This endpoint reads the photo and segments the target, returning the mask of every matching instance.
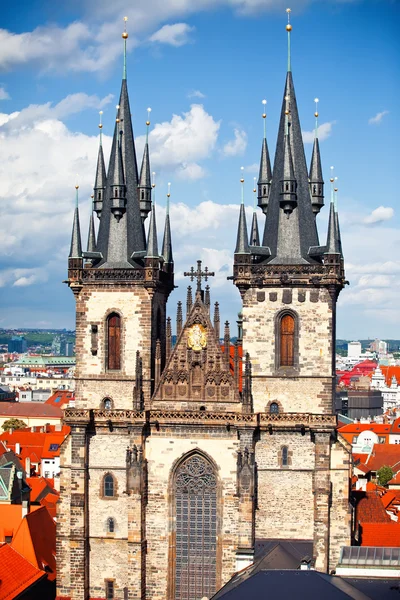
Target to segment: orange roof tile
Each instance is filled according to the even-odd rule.
[[[16,402],[0,402],[0,417],[15,417],[23,419],[23,417],[42,417],[57,418],[61,419],[63,415],[63,411],[59,407],[43,402],[26,402],[22,403]]]
[[[46,400],[45,404],[50,404],[54,406],[63,407],[68,404],[75,399],[75,393],[68,390],[57,390]]]
[[[0,511],[0,542],[5,542],[5,535],[15,535],[18,528],[22,520],[22,506],[19,504],[2,504]],[[41,507],[35,506],[31,506],[31,513]]]
[[[382,373],[385,377],[387,386],[388,385],[390,385],[392,380],[393,375],[396,379],[399,385],[400,385],[400,366],[387,366],[381,365],[380,368],[382,372]]]
[[[46,576],[46,573],[40,570],[31,564],[8,544],[0,545],[0,596],[1,600],[13,600],[35,583]]]
[[[369,468],[373,471],[378,471],[383,466],[390,466],[396,472],[400,470],[400,445],[394,444],[375,444],[372,452],[366,463]]]
[[[368,492],[355,492],[355,496],[358,501],[356,505],[356,522],[361,524],[368,523],[384,523],[390,521],[390,517],[386,512],[380,496],[375,492]]]
[[[384,547],[400,547],[400,524],[392,521],[387,523],[363,523],[361,527],[361,546]]]
[[[373,431],[378,434],[389,434],[391,429],[391,424],[381,424],[372,422],[374,423],[351,423],[344,426],[338,429],[339,433],[349,433],[358,434],[364,431]]]

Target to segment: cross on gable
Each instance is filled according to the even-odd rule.
[[[202,260],[197,260],[197,268],[196,272],[192,266],[190,272],[184,272],[184,276],[189,276],[192,282],[197,278],[197,292],[201,292],[201,281],[203,277],[207,281],[209,276],[215,276],[215,272],[209,272],[206,266],[203,272],[201,269]]]

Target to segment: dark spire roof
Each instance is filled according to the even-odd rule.
[[[95,228],[94,224],[93,211],[91,211],[90,217],[89,228],[88,237],[87,248],[87,252],[96,252],[96,239]]]
[[[164,262],[169,264],[173,262],[172,243],[170,223],[169,208],[169,201],[167,206],[165,222],[164,233],[162,248],[162,255],[164,259]]]
[[[269,153],[267,143],[266,137],[264,136],[262,144],[261,157],[260,161],[259,176],[257,184],[258,186],[258,205],[265,213],[268,205],[270,186],[272,177],[272,173]]]
[[[340,254],[339,242],[337,234],[336,217],[335,213],[334,204],[332,201],[330,204],[330,212],[329,216],[327,237],[326,250],[326,254]]]
[[[73,225],[69,258],[82,258],[82,250],[81,237],[79,216],[78,197],[78,187],[76,187],[76,204],[74,214]]]
[[[277,264],[291,264],[314,263],[320,258],[314,259],[309,256],[309,247],[319,247],[318,234],[310,200],[309,181],[295,94],[291,71],[287,75],[281,114],[270,195],[263,239],[263,246],[268,246],[271,251],[271,257],[267,261]],[[296,178],[296,205],[289,215],[285,214],[281,202],[282,181],[288,176]],[[285,123],[287,116],[289,124],[289,134],[287,137]],[[289,106],[289,115],[285,115],[286,106]],[[290,143],[290,153],[288,147]]]
[[[151,174],[150,170],[149,149],[148,142],[146,141],[144,148],[143,156],[140,174],[139,187],[147,188],[151,189]]]
[[[103,149],[102,144],[99,145],[99,147],[96,174],[94,189],[105,189],[107,181]]]
[[[338,242],[339,250],[342,257],[343,259],[343,252],[341,238],[340,228],[339,224],[339,220],[337,204],[337,189],[334,189],[334,196],[335,216],[336,234]]]
[[[240,206],[239,223],[238,222],[237,240],[236,245],[235,254],[245,254],[250,253],[249,245],[248,240],[248,235],[246,217],[245,208],[243,202]]]
[[[146,258],[159,258],[158,249],[157,235],[156,220],[155,207],[153,203],[150,218],[147,246]]]
[[[253,212],[251,231],[250,244],[250,245],[254,246],[258,246],[260,245],[259,232],[258,226],[257,215],[256,211]]]
[[[128,268],[136,264],[132,253],[143,253],[146,248],[144,229],[140,213],[138,193],[138,175],[134,140],[126,79],[123,78],[119,103],[118,121],[115,127],[107,177],[107,184],[100,221],[97,244],[97,251],[102,253],[103,258],[96,266],[110,268]],[[112,189],[113,182],[120,179],[121,172],[118,154],[119,147],[125,186],[126,210],[119,222],[114,217],[111,211],[113,190]]]
[[[316,134],[314,142],[309,175],[312,206],[314,214],[318,214],[324,204],[324,193],[323,189],[324,181],[323,179],[319,144],[318,138]]]

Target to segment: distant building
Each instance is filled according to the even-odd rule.
[[[72,342],[62,341],[60,347],[60,354],[61,354],[67,357],[72,357],[74,352],[74,345]]]
[[[378,366],[371,377],[371,389],[375,390],[379,390],[383,398],[383,412],[400,407],[400,387],[396,375],[399,376],[400,368],[392,368],[393,373],[389,383],[387,376],[389,368],[387,368]],[[383,373],[383,369],[385,370],[385,374]]]
[[[353,341],[348,343],[348,347],[347,354],[348,357],[358,357],[361,355],[362,349],[361,343],[357,341]]]
[[[20,336],[13,336],[9,342],[8,343],[8,352],[11,353],[15,352],[18,353],[25,353],[27,350],[27,344],[25,338]]]
[[[352,419],[359,419],[365,417],[373,417],[383,414],[383,400],[382,393],[378,390],[356,390],[350,389],[348,390],[338,391],[336,394],[336,414],[341,414]]]
[[[370,345],[370,350],[377,353],[379,355],[387,355],[388,347],[388,346],[387,342],[377,339],[375,339]]]

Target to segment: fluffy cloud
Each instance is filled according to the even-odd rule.
[[[368,216],[363,219],[363,223],[367,225],[375,225],[382,222],[390,220],[394,215],[394,208],[381,206],[372,211]]]
[[[5,89],[4,87],[0,87],[0,100],[3,100],[10,99],[10,97],[8,93]]]
[[[388,110],[387,110],[383,110],[385,111],[379,112],[373,117],[372,117],[368,120],[368,124],[372,125],[376,125],[381,123],[384,116],[390,113],[389,112]]]
[[[14,287],[23,287],[31,285],[35,283],[45,283],[48,279],[48,274],[44,268],[18,268],[16,269],[6,269],[0,272],[0,287],[5,287],[6,285],[10,285]]]
[[[194,31],[195,28],[185,23],[176,23],[171,25],[167,24],[162,27],[150,36],[149,41],[159,43],[170,45],[175,47],[179,47],[189,43],[190,39],[189,34]]]
[[[320,142],[325,140],[330,136],[332,132],[332,128],[336,121],[328,122],[319,125],[318,130],[318,138]],[[302,131],[303,143],[314,143],[315,131]]]
[[[222,151],[225,156],[230,157],[244,154],[247,146],[247,135],[245,131],[241,129],[235,128],[234,131],[234,138],[225,144]]]
[[[206,97],[200,90],[191,90],[187,95],[188,98],[197,98],[202,99]]]
[[[208,158],[215,147],[221,122],[215,121],[212,116],[205,111],[202,105],[193,104],[188,112],[178,115],[173,115],[171,121],[156,124],[149,135],[149,142],[151,150],[151,157],[152,167],[156,171],[162,169],[177,170],[180,178],[197,179],[204,176],[204,170],[197,161]],[[136,140],[140,156],[145,140],[143,135]]]

